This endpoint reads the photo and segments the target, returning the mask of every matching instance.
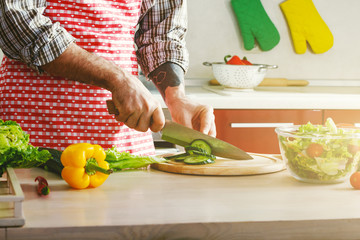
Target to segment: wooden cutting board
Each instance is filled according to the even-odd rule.
[[[258,85],[258,87],[271,86],[306,86],[310,83],[306,80],[291,80],[284,78],[264,78],[262,82]],[[220,83],[215,79],[213,79],[209,81],[209,85],[214,86],[220,85]]]
[[[282,159],[280,155],[257,154],[249,153],[255,159],[249,160],[234,160],[221,158],[217,157],[214,164],[198,165],[190,165],[179,162],[171,161],[163,163],[153,164],[150,166],[153,168],[162,171],[173,173],[196,175],[206,175],[229,176],[252,175],[272,173],[280,171],[286,169]]]

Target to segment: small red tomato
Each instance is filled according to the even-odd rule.
[[[312,158],[321,156],[321,154],[322,154],[324,150],[322,146],[322,145],[315,143],[311,143],[313,144],[310,144],[306,150],[307,155]]]
[[[350,182],[353,188],[360,190],[360,173],[358,170],[357,172],[353,173],[350,178]]]
[[[360,147],[357,145],[353,144],[349,144],[347,148],[350,153],[352,154],[356,154],[360,149]]]

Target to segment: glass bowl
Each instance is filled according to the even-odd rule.
[[[337,183],[342,182],[350,177],[358,168],[360,157],[360,130],[355,128],[335,128],[335,131],[326,127],[319,125],[312,125],[313,131],[304,131],[304,125],[285,127],[281,127],[274,129],[278,136],[280,150],[287,169],[293,177],[300,181],[312,183]]]

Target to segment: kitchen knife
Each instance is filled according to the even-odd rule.
[[[210,145],[212,149],[212,153],[216,156],[232,159],[241,160],[248,160],[253,159],[249,154],[231,144],[211,136],[202,133],[196,130],[189,128],[177,123],[173,122],[169,120],[166,120],[165,125],[161,131],[162,136],[160,137],[165,141],[185,147],[190,145],[193,140],[197,139],[201,139],[205,141]],[[119,114],[114,104],[110,99],[106,101],[109,114]]]

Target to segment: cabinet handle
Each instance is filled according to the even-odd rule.
[[[270,128],[283,127],[292,126],[295,124],[293,123],[231,123],[231,128]]]

